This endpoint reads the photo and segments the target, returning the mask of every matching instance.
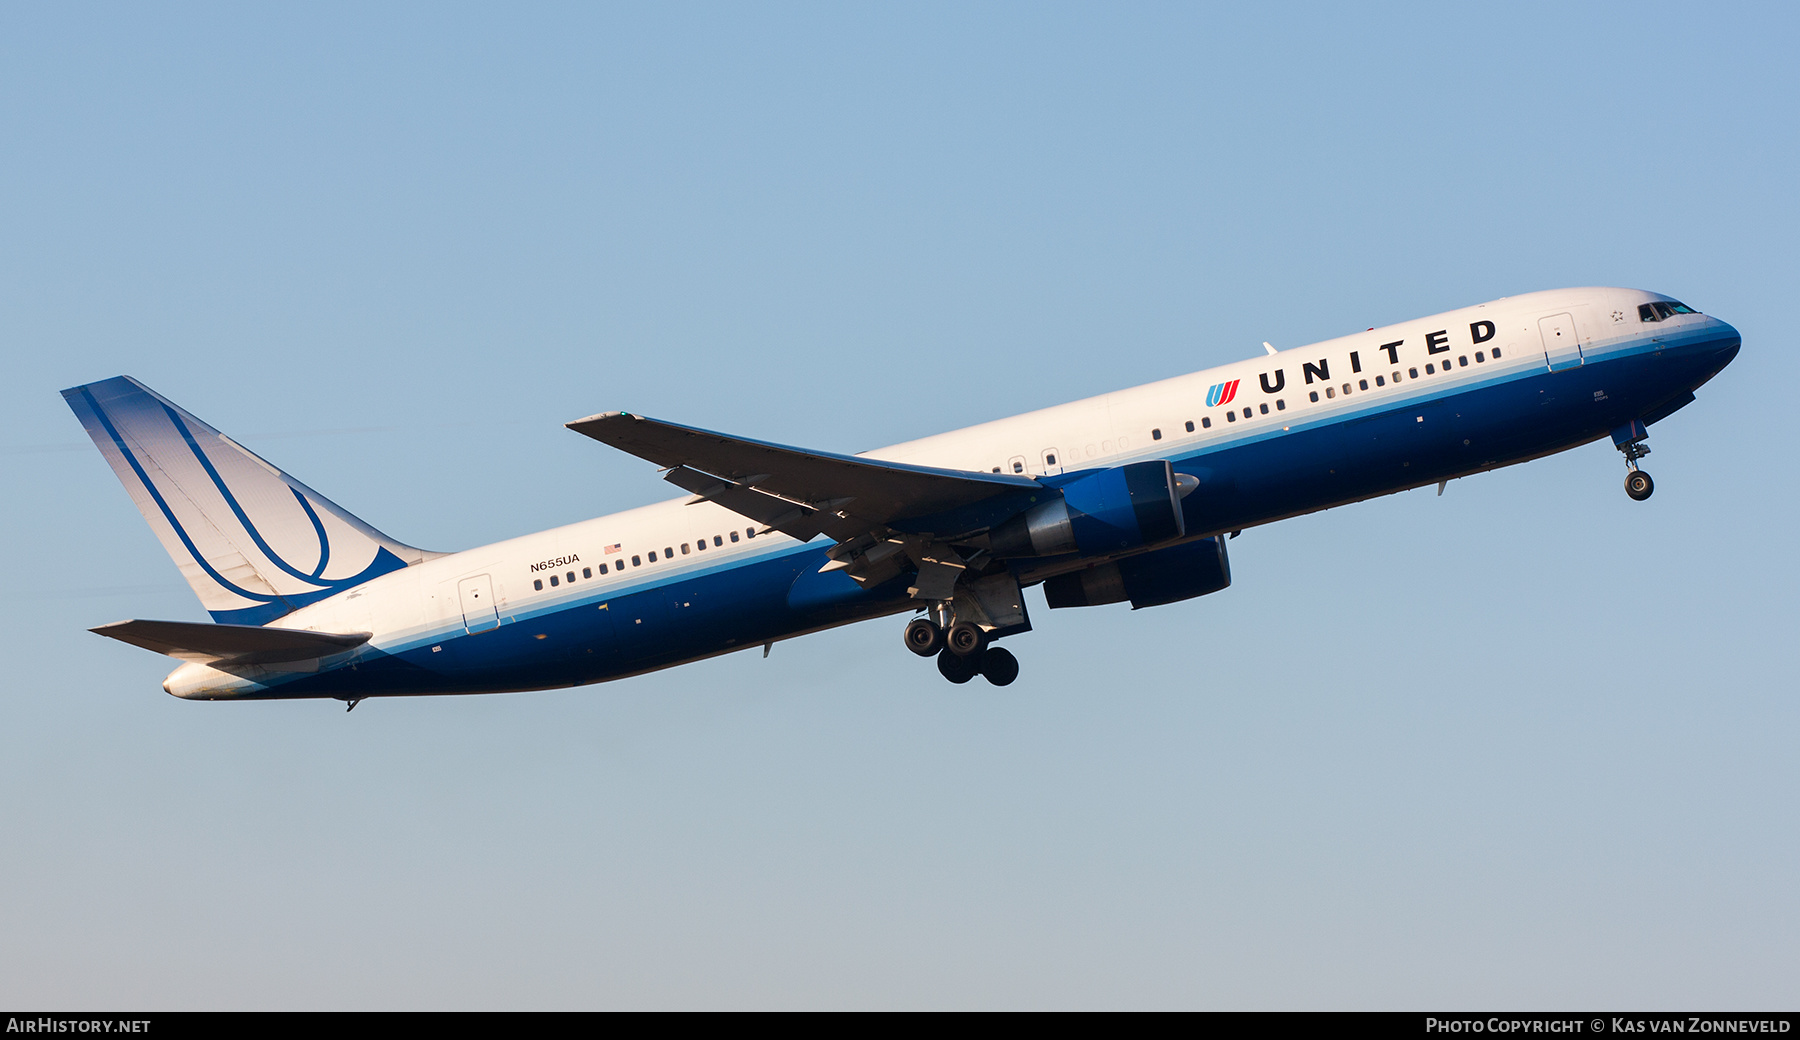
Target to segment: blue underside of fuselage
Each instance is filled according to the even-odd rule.
[[[1637,418],[1660,417],[1728,363],[1739,347],[1738,336],[1726,327],[1554,372],[1497,374],[1491,381],[1393,400],[1371,394],[1369,408],[1284,426],[1269,424],[1234,440],[1168,456],[1178,471],[1199,477],[1200,488],[1183,500],[1187,532],[1196,537],[1230,531],[1516,463],[1587,443]],[[748,562],[739,560],[663,582],[505,617],[500,627],[471,635],[459,628],[402,648],[368,652],[353,664],[291,679],[243,697],[328,697],[495,692],[575,686],[626,676],[911,608],[905,577],[866,591],[840,572],[818,574],[828,544],[820,541]],[[1026,582],[1047,569],[1045,560],[1015,568]]]

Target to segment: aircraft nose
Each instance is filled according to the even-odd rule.
[[[1731,326],[1720,321],[1714,335],[1708,337],[1702,347],[1706,361],[1706,369],[1711,372],[1718,372],[1731,363],[1744,343],[1744,338]]]
[[[1713,358],[1716,366],[1714,371],[1718,371],[1730,363],[1737,355],[1741,347],[1741,335],[1735,327],[1721,321],[1718,323],[1720,335],[1713,341]]]

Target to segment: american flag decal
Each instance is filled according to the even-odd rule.
[[[615,543],[604,547],[603,554],[615,554],[620,552],[621,548],[621,543]]]

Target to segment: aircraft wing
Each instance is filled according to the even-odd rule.
[[[568,423],[568,428],[668,469],[665,480],[803,541],[823,532],[842,542],[880,526],[908,527],[907,521],[940,522],[939,529],[914,533],[953,535],[958,524],[979,527],[982,511],[967,508],[1043,490],[1041,484],[1027,476],[923,467],[803,449],[728,435],[613,411]]]
[[[128,620],[100,626],[89,631],[183,660],[207,663],[227,661],[244,665],[305,660],[347,651],[368,641],[370,633],[331,633],[242,625],[149,620]]]

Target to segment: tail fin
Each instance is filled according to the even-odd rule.
[[[438,555],[393,540],[131,378],[122,376],[62,391],[70,405],[216,623],[260,625],[383,574]]]

